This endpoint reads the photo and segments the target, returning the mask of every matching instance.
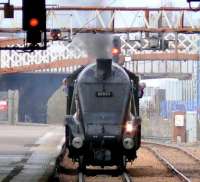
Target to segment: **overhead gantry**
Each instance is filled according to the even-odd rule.
[[[106,33],[119,34],[122,41],[122,54],[126,57],[130,57],[134,65],[137,65],[144,61],[149,62],[162,61],[169,62],[170,60],[174,62],[180,61],[180,68],[183,61],[189,62],[192,61],[199,60],[199,47],[200,37],[198,33],[200,33],[200,24],[198,23],[199,11],[193,11],[188,8],[171,7],[151,8],[138,8],[116,7],[78,7],[57,6],[53,7],[47,7],[47,30],[48,34],[53,28],[59,28],[64,35],[61,42],[65,42],[62,47],[63,54],[57,58],[48,51],[40,51],[37,53],[30,53],[36,61],[29,61],[28,53],[17,53],[14,51],[1,52],[1,58],[0,73],[25,72],[29,71],[42,70],[47,71],[48,69],[52,70],[57,68],[57,70],[68,67],[76,67],[83,64],[87,64],[87,53],[82,53],[86,51],[79,51],[80,47],[69,42],[66,46],[67,41],[72,39],[73,40],[76,35],[82,33]],[[0,40],[0,46],[2,47],[8,45],[19,45],[23,43],[23,38],[16,39],[10,38],[6,39]],[[11,28],[0,28],[0,32],[2,35],[15,34],[15,35],[23,33],[20,27],[13,27]],[[44,61],[37,61],[37,57],[42,55],[44,55]],[[19,12],[23,9],[20,7],[15,7],[15,12]],[[78,50],[76,54],[80,55],[73,57],[74,49]],[[53,22],[54,27],[52,27],[50,22]],[[73,45],[73,50],[68,48]],[[88,15],[84,18],[83,14]],[[4,11],[1,7],[0,11]],[[51,48],[51,43],[48,44]]]

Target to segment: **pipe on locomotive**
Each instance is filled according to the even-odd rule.
[[[96,68],[96,75],[97,79],[101,80],[105,80],[111,76],[112,68],[112,59],[104,59],[100,58],[95,61],[97,62],[96,65],[97,65]]]

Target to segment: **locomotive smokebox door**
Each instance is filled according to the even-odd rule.
[[[111,76],[112,68],[112,59],[97,59],[96,62],[97,62],[96,66],[97,64],[96,69],[96,75],[97,79],[102,80],[104,80],[110,77]]]

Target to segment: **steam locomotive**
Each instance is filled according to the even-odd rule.
[[[138,80],[136,75],[135,79],[131,79],[126,70],[109,59],[97,59],[96,63],[86,66],[79,74],[74,84],[74,89],[72,98],[70,115],[67,115],[65,120],[66,138],[66,146],[69,152],[68,155],[74,161],[79,163],[79,170],[85,170],[87,165],[99,166],[103,167],[106,166],[116,166],[124,170],[128,161],[133,161],[136,157],[136,152],[140,146],[141,138],[141,120],[139,116]]]

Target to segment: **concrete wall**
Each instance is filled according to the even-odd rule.
[[[52,124],[62,124],[64,123],[64,119],[66,112],[66,101],[65,96],[63,91],[63,87],[61,87],[55,91],[53,95],[52,95],[48,101],[47,106],[47,123]]]
[[[48,123],[48,117],[50,121],[61,122],[63,121],[61,115],[64,115],[65,106],[61,103],[64,103],[64,99],[61,91],[57,93],[56,90],[61,87],[62,81],[66,76],[66,74],[48,73],[24,73],[22,74],[17,74],[1,75],[0,80],[0,91],[18,90],[18,95],[15,99],[12,95],[12,91],[10,93],[10,105],[13,105],[14,110],[15,114],[14,115],[10,113],[10,117],[9,121],[14,123],[17,119],[21,122]],[[47,112],[48,104],[49,98],[50,100],[49,113],[49,117]],[[14,98],[15,102],[11,101]],[[53,100],[52,101],[51,96],[53,96]],[[54,92],[56,92],[55,94],[54,96]],[[61,98],[60,96],[61,93]]]
[[[163,119],[158,116],[154,116],[149,119],[150,118],[145,117],[145,115],[143,115],[142,118],[142,136],[147,137],[167,138],[171,138],[172,136],[172,121],[170,120]]]
[[[19,113],[19,91],[17,90],[8,90],[8,122],[9,124],[13,124],[17,123],[19,118],[18,119]]]
[[[1,91],[0,94],[0,99],[1,103],[0,108],[0,123],[7,123],[8,121],[8,92],[6,91]],[[2,105],[3,103],[3,107]]]

